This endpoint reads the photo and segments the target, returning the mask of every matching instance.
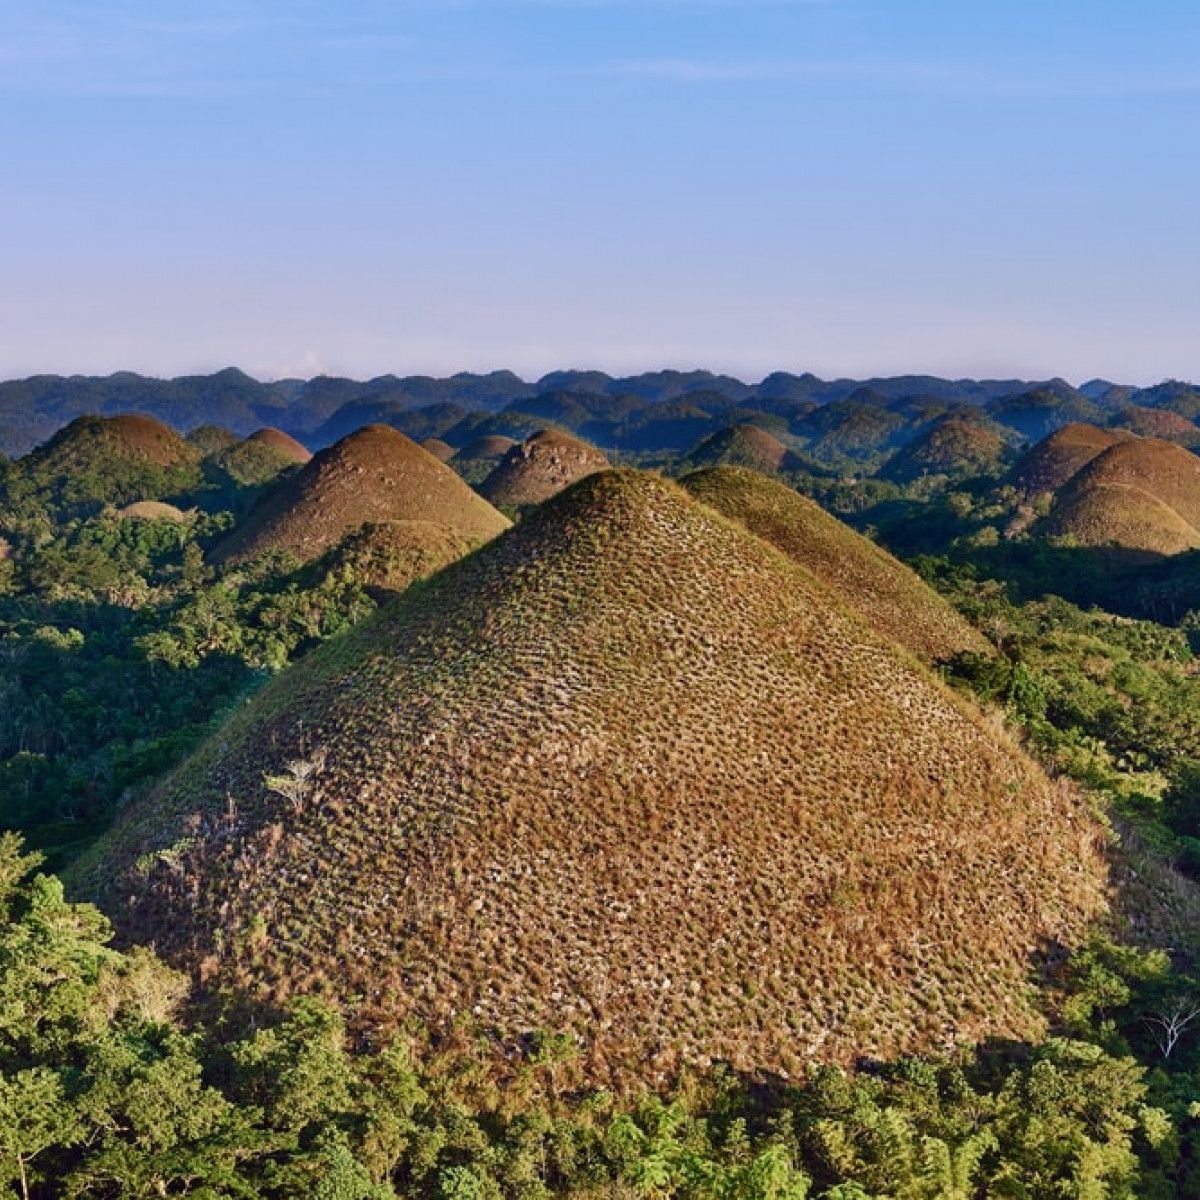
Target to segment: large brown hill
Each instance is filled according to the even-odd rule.
[[[609,468],[609,462],[602,452],[582,440],[561,431],[548,429],[538,432],[513,448],[480,486],[480,493],[494,504],[514,507],[541,503],[583,477]]]
[[[1124,430],[1104,429],[1080,421],[1063,426],[1038,443],[1019,460],[1005,480],[1029,501],[1043,495],[1054,495],[1089,462],[1110,447],[1135,435]]]
[[[327,551],[369,522],[432,522],[478,543],[506,529],[509,521],[478,496],[449,468],[398,431],[386,425],[368,425],[323,451],[277,488],[213,552],[218,561],[240,561],[270,550],[286,550],[305,562]]]
[[[990,1035],[1032,1037],[1042,1029],[1028,980],[1043,946],[1073,944],[1106,900],[1098,826],[1069,790],[1053,785],[1005,735],[913,658],[866,627],[796,562],[664,479],[624,471],[595,474],[536,510],[522,524],[280,675],[156,792],[133,807],[75,876],[132,938],[149,941],[204,982],[247,988],[269,1002],[309,989],[338,998],[366,1028],[420,1018],[438,1029],[461,1017],[508,1031],[565,1029],[584,1041],[595,1078],[652,1081],[683,1060],[794,1071],[806,1060],[927,1050]]]
[[[1048,517],[1038,525],[1038,531],[1050,535],[1069,536],[1080,545],[1117,548],[1158,555],[1168,555],[1200,548],[1200,458],[1175,443],[1149,438],[1134,438],[1112,446],[1082,468],[1062,491]]]
[[[875,630],[930,660],[946,660],[963,651],[989,652],[989,643],[908,567],[791,488],[749,470],[725,467],[693,473],[680,482],[691,494],[783,551],[836,593],[840,601],[854,609]]]

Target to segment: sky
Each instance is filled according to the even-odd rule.
[[[706,367],[754,380],[775,369],[858,376],[900,372],[1144,382],[1200,376],[1200,5],[1194,0],[228,0],[0,0],[0,376],[134,369],[164,376],[236,365],[260,377],[514,369],[528,378],[565,366],[614,370]]]

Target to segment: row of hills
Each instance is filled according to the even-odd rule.
[[[160,380],[125,372],[105,377],[40,376],[0,383],[0,453],[13,457],[23,454],[78,416],[144,412],[183,432],[211,423],[244,437],[264,426],[275,426],[316,450],[367,424],[389,423],[417,441],[437,437],[459,450],[483,435],[523,438],[548,424],[572,432],[608,451],[635,454],[683,450],[727,426],[745,420],[792,440],[796,448],[819,462],[868,457],[901,449],[941,417],[954,416],[984,420],[1005,442],[1035,440],[1072,421],[1131,428],[1133,432],[1193,444],[1200,438],[1194,422],[1200,411],[1200,388],[1175,380],[1142,389],[1096,380],[1075,388],[1062,380],[950,380],[921,376],[826,381],[811,375],[772,374],[756,385],[701,371],[664,371],[617,379],[599,372],[558,371],[529,384],[508,371],[445,378],[385,376],[366,381],[327,377],[262,383],[233,368],[212,374]]]

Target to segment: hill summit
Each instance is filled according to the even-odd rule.
[[[1157,555],[1169,555],[1200,548],[1200,458],[1177,444],[1156,439],[1135,437],[1117,442],[1090,460],[1062,489],[1049,516],[1039,525],[1039,532],[1071,538],[1080,545],[1110,547]]]
[[[1016,464],[1006,480],[1025,498],[1031,500],[1044,495],[1052,496],[1091,461],[1113,445],[1135,436],[1122,429],[1107,429],[1081,422],[1073,422],[1056,430],[1028,451]]]
[[[786,445],[770,432],[750,423],[741,423],[716,432],[703,440],[688,453],[686,461],[698,468],[724,466],[749,468],[767,474],[774,474],[789,465],[791,454]]]
[[[304,562],[319,556],[368,523],[406,521],[438,525],[478,543],[506,529],[508,521],[467,486],[451,469],[389,425],[366,425],[320,453],[268,495],[213,553],[217,560],[244,560],[269,550],[287,550]]]
[[[917,1051],[993,1034],[1025,1037],[1041,1029],[1027,979],[1042,946],[1073,943],[1104,903],[1106,876],[1094,820],[1068,790],[1053,786],[1011,741],[905,652],[872,631],[795,561],[669,482],[643,472],[595,473],[530,514],[520,525],[278,676],[154,794],[134,805],[77,876],[133,939],[148,940],[203,981],[247,988],[267,1001],[310,989],[333,995],[368,1029],[418,1017],[442,1029],[461,1016],[510,1032],[551,1027],[580,1037],[595,1079],[650,1081],[682,1062],[725,1058],[737,1066],[793,1071],[805,1060]]]
[[[480,493],[495,505],[520,506],[541,503],[583,477],[607,469],[610,463],[601,451],[574,436],[558,430],[547,429],[534,434],[510,450],[480,487]]]

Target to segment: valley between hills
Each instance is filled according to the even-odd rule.
[[[1200,426],[1200,391],[1188,385],[769,376],[758,385],[696,371],[613,378],[597,372],[265,382],[231,371],[182,379],[43,377],[0,384],[0,990],[0,1185],[27,1196],[632,1197],[1200,1196]]]

